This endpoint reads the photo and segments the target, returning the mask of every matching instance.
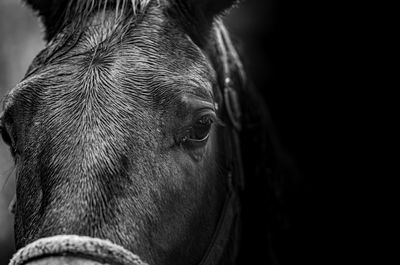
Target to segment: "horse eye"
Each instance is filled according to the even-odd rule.
[[[203,142],[207,140],[209,136],[210,131],[213,120],[211,116],[209,115],[205,115],[196,121],[196,123],[190,128],[189,133],[187,136],[187,140],[197,142]]]

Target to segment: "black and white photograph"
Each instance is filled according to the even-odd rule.
[[[346,249],[346,244],[336,244],[335,236],[341,221],[332,217],[340,190],[331,196],[334,184],[342,181],[334,175],[341,158],[336,149],[339,132],[346,126],[336,126],[334,117],[340,111],[341,103],[335,100],[334,79],[324,77],[330,70],[323,65],[335,51],[324,47],[326,29],[316,15],[324,17],[324,8],[315,5],[317,12],[312,11],[310,4],[297,1],[257,0],[0,0],[0,265],[90,264],[141,265],[267,265],[332,264]]]

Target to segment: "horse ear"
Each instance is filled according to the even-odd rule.
[[[203,41],[207,39],[208,34],[207,33],[211,30],[214,20],[224,14],[234,6],[241,2],[238,0],[170,0],[170,4],[171,6],[170,11],[172,11],[174,17],[179,18],[187,31],[192,37],[201,46]]]
[[[239,0],[178,0],[181,2],[185,2],[189,11],[192,11],[192,14],[198,18],[202,19],[211,20],[211,21],[217,16],[222,14],[228,10],[239,2]]]
[[[67,1],[63,0],[24,0],[24,2],[34,10],[40,18],[45,28],[45,36],[46,40],[50,40],[56,29],[59,23],[60,18],[67,7]]]

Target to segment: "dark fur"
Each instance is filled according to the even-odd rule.
[[[79,234],[110,239],[139,255],[150,264],[198,264],[209,243],[217,222],[225,193],[223,150],[216,132],[212,135],[206,156],[200,164],[192,163],[188,155],[191,151],[177,145],[174,138],[175,132],[193,116],[193,110],[184,99],[194,95],[214,100],[221,71],[211,34],[212,21],[232,5],[234,1],[153,1],[147,6],[141,1],[95,1],[51,1],[27,0],[29,4],[39,13],[46,27],[46,37],[49,43],[32,64],[25,79],[6,97],[3,123],[8,133],[2,133],[15,149],[17,171],[17,200],[15,234],[18,248],[38,238],[58,234]],[[247,186],[251,192],[243,192],[244,213],[242,251],[238,257],[242,264],[249,264],[262,256],[274,260],[274,255],[264,253],[271,247],[275,233],[265,231],[268,226],[271,232],[278,223],[274,218],[276,210],[265,205],[278,205],[280,148],[276,144],[265,107],[249,83],[240,93],[245,127],[241,136]],[[261,234],[264,244],[252,242],[254,233]],[[222,129],[214,126],[215,131]]]

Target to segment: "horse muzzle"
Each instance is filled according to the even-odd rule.
[[[138,256],[120,246],[115,244],[108,240],[83,236],[71,235],[59,235],[50,237],[42,238],[27,245],[19,250],[14,255],[9,264],[10,265],[57,265],[61,264],[72,265],[99,265],[103,264],[128,265],[149,265],[141,260]]]

